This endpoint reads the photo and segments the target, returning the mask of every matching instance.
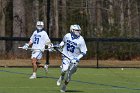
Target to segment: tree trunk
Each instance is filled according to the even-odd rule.
[[[140,4],[140,1],[138,0],[137,1],[137,13],[138,15],[137,14],[138,18],[137,22],[138,20],[138,24],[139,30],[138,28],[139,34],[137,35],[140,35],[140,6],[139,8]]]
[[[61,9],[61,23],[62,21],[61,30],[63,35],[67,33],[66,28],[67,27],[66,24],[67,15],[65,14],[67,13],[66,10],[67,6],[66,8],[66,0],[61,0],[62,9],[61,7],[62,11]]]
[[[53,4],[54,10],[54,28],[55,28],[54,32],[55,32],[53,36],[55,36],[55,38],[58,38],[59,34],[59,30],[58,21],[58,1],[56,0],[54,0],[54,6]]]
[[[99,38],[102,34],[103,28],[102,26],[102,22],[101,11],[101,2],[103,1],[96,1],[96,22],[97,28],[96,26],[97,30],[97,33],[98,31],[97,35]]]
[[[47,27],[47,0],[43,0],[43,17],[45,26],[45,30]]]
[[[139,37],[140,33],[139,35],[139,16],[138,7],[139,7],[137,3],[139,2],[135,1],[132,5],[132,10],[130,11],[132,11],[131,24],[132,27],[130,28],[134,31],[131,32],[134,32],[134,37]]]
[[[35,24],[38,20],[39,22],[39,1],[38,0],[34,0],[33,3],[34,8],[33,6],[34,10],[33,12],[35,12],[33,14],[34,18],[34,22]]]
[[[108,16],[108,20],[110,27],[113,26],[114,22],[114,17],[113,19],[114,14],[113,9],[113,0],[109,0],[109,5]]]
[[[7,1],[5,0],[0,0],[0,36],[4,37],[5,35],[5,10],[7,3]],[[2,55],[4,53],[6,48],[5,43],[5,41],[0,41],[0,51]]]
[[[25,35],[25,15],[24,4],[24,0],[13,0],[13,37],[24,37]],[[13,50],[14,48],[13,52],[16,57],[18,57],[18,56],[20,53],[19,49],[16,47],[21,46],[21,43],[18,41],[14,41],[13,44]]]
[[[95,9],[96,4],[96,0],[89,0],[88,5],[89,6],[88,9],[89,11],[88,12],[89,16],[88,14],[89,18],[89,29],[88,33],[89,31],[89,36],[94,37],[96,36],[95,32],[94,28],[95,30],[96,22],[96,15],[95,17],[96,11],[96,7]]]
[[[128,16],[127,27],[126,31],[128,31],[128,37],[132,37],[131,24],[131,9],[130,0],[128,0],[128,8],[127,12]]]
[[[123,0],[120,0],[120,28],[121,32],[120,33],[120,37],[122,37],[123,36],[125,32],[124,31],[124,13],[123,4]]]

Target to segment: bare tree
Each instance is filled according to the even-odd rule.
[[[95,30],[98,32],[97,35],[98,37],[102,35],[103,27],[102,26],[102,22],[101,9],[101,2],[103,1],[97,0],[96,3],[96,24],[97,26]]]
[[[121,32],[120,30],[120,36],[123,36],[124,34],[124,11],[123,4],[124,6],[123,1],[124,0],[120,0],[120,28]]]
[[[45,25],[45,29],[47,26],[47,0],[43,0],[43,17]]]
[[[38,0],[34,0],[33,3],[33,9],[34,7],[33,11],[33,15],[34,23],[37,23],[35,22],[39,20],[39,1]]]
[[[6,9],[5,11],[7,4],[7,0],[0,0],[0,36],[5,36],[5,15]],[[3,53],[5,52],[5,41],[0,41],[0,52]]]
[[[24,4],[24,0],[13,0],[13,37],[24,37],[25,35],[24,31],[25,33],[25,15]],[[20,44],[18,41],[14,41],[16,42],[13,42],[13,47],[14,51],[13,51],[16,56],[18,55],[20,51],[19,50],[17,47],[21,45]]]
[[[128,31],[128,37],[132,37],[131,24],[131,0],[128,0],[128,4],[127,2],[128,6],[127,12],[128,16],[127,25],[126,31]],[[127,28],[128,28],[128,29],[127,30]]]
[[[89,36],[92,35],[91,37],[94,37],[95,35],[94,28],[95,30],[96,22],[96,14],[95,16],[96,12],[96,0],[88,0],[88,12],[89,16],[88,14],[89,17],[88,21],[89,19],[89,29],[88,33],[89,31]]]
[[[137,3],[138,3],[137,0],[134,0],[132,4],[131,5],[131,33],[133,33],[133,37],[139,37],[140,33],[139,35],[139,29],[140,31],[139,27],[139,23],[138,19],[139,21],[139,16],[138,7],[139,7]]]
[[[59,13],[61,16],[60,20],[61,18],[61,23],[63,24],[59,24],[61,27],[62,34],[64,34],[68,31],[66,31],[67,27],[66,29],[67,26],[66,25],[67,13],[67,9],[66,5],[67,7],[67,2],[66,1],[68,0],[60,0],[61,2],[61,7],[62,5],[61,10],[61,12]]]
[[[137,1],[137,13],[138,19],[137,20],[139,24],[138,28],[139,26],[139,34],[137,35],[140,35],[140,1],[138,0]]]
[[[54,6],[53,4],[54,8],[54,15],[55,23],[54,21],[55,31],[55,37],[58,37],[59,33],[58,18],[58,0],[54,0]]]
[[[114,4],[113,0],[109,0],[109,4],[108,15],[108,21],[110,26],[113,26],[114,22],[114,17],[113,4]]]

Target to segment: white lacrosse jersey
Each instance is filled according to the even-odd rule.
[[[84,38],[81,36],[76,39],[73,39],[71,35],[71,33],[67,33],[64,37],[63,39],[64,45],[62,53],[67,56],[71,59],[75,58],[79,56],[80,55],[78,54],[85,53],[86,55],[87,49]]]
[[[38,30],[35,30],[30,39],[30,40],[33,44],[32,47],[33,49],[37,49],[44,50],[45,49],[45,45],[49,42],[50,42],[50,40],[47,33],[45,32],[47,31],[42,30],[44,31],[38,32],[36,31]]]

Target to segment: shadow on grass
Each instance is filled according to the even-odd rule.
[[[69,93],[74,92],[82,92],[84,91],[74,90],[68,90],[65,92],[71,92]]]

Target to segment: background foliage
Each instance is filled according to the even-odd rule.
[[[82,35],[86,38],[115,38],[113,37],[120,38],[139,38],[140,32],[140,1],[138,0],[50,0],[50,21],[48,33],[51,38],[62,38],[68,31],[69,33],[69,28],[71,24],[78,24],[81,26],[82,30]],[[30,37],[32,33],[35,29],[35,24],[37,20],[41,20],[44,21],[45,25],[45,29],[47,30],[47,12],[48,14],[47,7],[47,0],[0,0],[0,36],[3,37]],[[103,53],[99,56],[104,59],[111,57],[113,57],[119,59],[124,59],[123,55],[127,55],[139,56],[138,49],[139,51],[139,44],[134,45],[132,44],[111,43],[107,46],[105,46],[103,42],[100,47],[101,47],[101,53]],[[26,42],[22,42],[14,41],[16,42],[6,41],[0,41],[1,46],[0,47],[0,51],[2,55],[15,55],[17,56],[21,51],[14,47],[20,46]],[[95,52],[93,48],[88,46],[91,46],[96,47],[94,43],[92,42],[87,44],[89,50],[93,50],[88,52],[88,57],[90,58],[95,57]],[[114,52],[105,52],[110,50],[110,47]],[[131,59],[132,56],[129,58]],[[106,51],[103,50],[105,49]]]

